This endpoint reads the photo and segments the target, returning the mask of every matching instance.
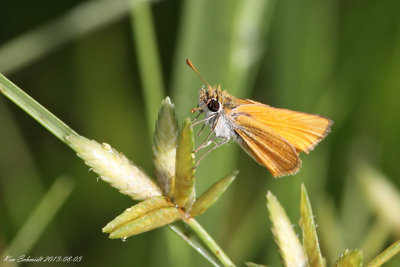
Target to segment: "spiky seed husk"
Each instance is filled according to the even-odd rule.
[[[110,238],[114,239],[117,238],[122,238],[124,239],[130,236],[139,234],[171,223],[181,218],[181,213],[178,208],[173,207],[168,208],[162,208],[151,212],[135,220],[120,227],[114,231],[110,233]]]
[[[116,188],[122,193],[128,195],[136,200],[143,200],[154,197],[161,196],[162,192],[158,185],[140,169],[126,158],[123,154],[118,152],[109,145],[105,143],[101,144],[93,140],[90,140],[82,136],[75,136],[71,135],[66,138],[71,148],[75,150],[78,156],[84,160],[86,164],[92,168],[94,172],[100,175],[101,179],[109,183]]]
[[[162,208],[168,207],[172,207],[172,204],[167,201],[165,197],[161,196],[147,199],[127,209],[113,220],[106,225],[102,230],[107,233],[109,233],[115,230],[121,226],[143,216],[155,210]]]
[[[158,114],[158,118],[156,124],[154,136],[153,151],[153,162],[155,169],[155,174],[158,182],[164,192],[167,196],[172,197],[174,188],[175,172],[176,149],[179,132],[178,125],[175,113],[174,107],[168,96],[162,101],[162,105]]]
[[[267,207],[269,211],[270,217],[272,224],[272,231],[275,241],[279,248],[282,261],[286,267],[290,267],[307,266],[306,258],[302,247],[283,208],[279,202],[273,194],[268,190],[267,197]]]

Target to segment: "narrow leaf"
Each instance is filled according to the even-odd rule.
[[[193,218],[186,218],[186,219],[182,221],[187,224],[189,227],[196,235],[209,249],[218,259],[221,262],[222,266],[236,266],[223,250],[199,223]]]
[[[168,96],[162,101],[162,105],[158,115],[158,117],[155,128],[153,151],[153,161],[155,168],[155,174],[159,184],[167,196],[172,197],[173,195],[175,175],[175,169],[176,149],[178,138],[178,125],[175,113],[174,107]]]
[[[266,265],[257,264],[252,262],[246,262],[245,265],[249,267],[266,267]]]
[[[176,154],[176,174],[175,183],[174,200],[177,205],[181,207],[189,208],[193,203],[195,198],[194,175],[194,165],[193,142],[193,133],[191,127],[190,119],[188,117],[185,121],[180,133]]]
[[[353,251],[346,250],[344,254],[342,254],[336,262],[335,261],[334,267],[362,267],[363,265],[363,254],[361,250],[351,250]]]
[[[234,171],[233,173],[223,178],[219,181],[212,185],[208,190],[203,193],[195,203],[190,213],[192,217],[197,216],[203,214],[207,209],[217,201],[222,194],[226,190],[236,177],[238,173],[238,171]]]
[[[388,261],[393,257],[400,252],[400,239],[393,244],[376,257],[368,263],[367,267],[377,267],[382,265]]]
[[[158,209],[172,206],[172,204],[168,203],[166,199],[160,196],[161,197],[156,197],[147,199],[127,209],[120,215],[106,225],[102,230],[103,232],[108,233],[114,231],[121,226],[143,216],[153,211]]]
[[[205,244],[199,240],[195,234],[187,226],[181,221],[177,221],[177,222],[169,224],[168,227],[194,249],[206,259],[214,266],[218,267],[221,265],[220,264],[217,259],[211,252]]]
[[[17,105],[23,110],[47,129],[62,141],[66,143],[66,137],[71,135],[77,136],[78,134],[48,110],[40,104],[12,82],[0,73],[0,92]],[[3,61],[1,65],[5,64]]]
[[[314,220],[310,202],[308,196],[305,186],[302,183],[301,188],[301,195],[300,212],[301,214],[300,225],[302,229],[303,242],[303,246],[310,266],[314,266],[323,267],[324,263],[321,253],[320,249]]]
[[[4,249],[0,256],[3,260],[8,255],[20,255],[29,254],[33,246],[36,244],[40,237],[47,230],[55,215],[60,209],[70,195],[74,187],[74,180],[67,176],[62,176],[57,178],[51,187],[38,204],[33,210],[9,245],[8,248]],[[5,264],[0,266],[14,266],[9,262],[3,261]]]
[[[159,57],[155,30],[152,9],[150,1],[128,1],[131,5],[131,26],[132,26],[139,67],[139,71],[143,87],[143,93],[146,110],[147,120],[151,133],[153,130],[154,123],[157,115],[154,109],[161,101],[165,93],[161,67],[160,57]]]
[[[279,248],[281,257],[283,262],[286,267],[303,266],[307,264],[303,249],[282,206],[280,204],[274,195],[268,190],[267,197],[267,208],[269,212],[272,225],[272,232],[274,236],[275,241]]]
[[[139,234],[166,225],[175,221],[181,218],[181,212],[177,208],[174,207],[162,208],[151,212],[135,220],[120,227],[111,233],[109,237],[113,239],[118,238],[122,238],[124,239],[130,236]]]

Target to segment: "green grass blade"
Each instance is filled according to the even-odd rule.
[[[267,207],[269,212],[272,225],[272,230],[275,240],[275,241],[279,248],[281,257],[283,262],[285,266],[306,266],[307,262],[303,249],[297,236],[293,229],[289,219],[287,216],[285,211],[275,196],[268,190],[267,197]]]
[[[131,14],[131,21],[135,43],[137,48],[137,54],[139,61],[139,66],[143,89],[143,93],[145,102],[148,125],[149,132],[153,134],[154,124],[157,118],[157,109],[163,98],[165,93],[163,85],[163,81],[161,72],[161,68],[152,16],[150,4],[147,0],[143,2],[138,4],[132,5]],[[136,3],[134,0],[132,3]]]
[[[376,257],[368,263],[367,267],[378,267],[382,265],[388,261],[393,257],[400,252],[400,239],[393,244]]]
[[[230,44],[226,74],[226,78],[227,84],[225,84],[230,93],[243,97],[245,93],[248,97],[250,92],[247,88],[252,88],[256,65],[257,67],[266,46],[263,39],[268,30],[273,12],[272,12],[275,0],[239,0],[232,20],[232,36]]]
[[[245,263],[247,267],[266,267],[266,265],[262,265],[251,262],[247,262]]]
[[[170,229],[187,243],[193,248],[208,261],[214,266],[220,266],[220,265],[218,261],[213,254],[210,253],[209,249],[204,246],[204,244],[200,243],[197,239],[193,234],[189,233],[182,223],[183,222],[177,222],[172,224],[168,225]]]
[[[16,71],[43,57],[64,44],[77,38],[88,34],[115,22],[129,12],[128,0],[104,0],[100,1],[88,1],[78,5],[69,12],[57,19],[48,23],[43,26],[22,35],[0,47],[0,73],[11,73]]]
[[[66,176],[62,176],[56,180],[29,217],[24,224],[2,256],[3,260],[7,253],[13,255],[23,255],[29,252],[43,232],[49,224],[68,197],[74,188],[73,180]]]
[[[235,266],[235,265],[231,260],[219,246],[214,240],[207,232],[195,219],[191,218],[189,219],[184,221],[196,234],[205,244],[211,251],[221,262],[224,266]]]
[[[300,225],[302,229],[303,237],[303,245],[308,261],[309,265],[315,267],[324,267],[324,262],[321,253],[313,215],[310,202],[308,196],[305,186],[302,183],[301,188],[301,192],[300,215],[301,213]]]
[[[0,73],[0,92],[12,101],[27,113],[51,132],[58,138],[65,143],[66,143],[65,137],[71,135],[77,135],[77,133],[59,119],[49,111],[36,101],[18,87],[4,76]]]

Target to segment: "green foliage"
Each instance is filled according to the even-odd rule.
[[[153,162],[155,170],[155,175],[161,188],[167,196],[172,197],[173,195],[173,190],[175,186],[175,166],[176,150],[179,132],[178,125],[173,105],[168,97],[162,101],[162,105],[158,115],[155,129],[153,145]]]
[[[347,248],[361,248],[367,263],[399,237],[398,201],[399,189],[398,152],[400,148],[398,114],[400,58],[398,0],[380,1],[301,1],[249,0],[159,1],[147,3],[147,7],[135,11],[134,6],[141,1],[110,0],[88,1],[63,1],[56,5],[50,5],[45,1],[4,1],[0,21],[0,72],[6,76],[80,133],[111,144],[139,166],[148,177],[158,177],[151,151],[152,130],[161,99],[169,94],[176,105],[177,116],[181,123],[197,103],[197,92],[202,83],[183,63],[189,57],[211,84],[219,84],[237,97],[249,98],[274,106],[324,115],[335,121],[331,135],[308,155],[302,155],[303,167],[296,176],[275,181],[234,144],[228,144],[209,154],[196,169],[196,190],[202,193],[219,178],[237,168],[242,174],[220,200],[198,219],[237,264],[247,261],[264,262],[269,266],[280,266],[279,254],[274,248],[270,231],[265,231],[266,219],[264,200],[266,189],[275,193],[290,218],[298,218],[299,185],[304,182],[312,199],[320,246],[329,266],[333,265],[339,254]],[[52,136],[46,133],[6,100],[0,97],[0,197],[0,213],[3,245],[11,245],[21,226],[43,198],[56,177],[65,172],[76,179],[74,192],[27,254],[68,255],[72,251],[79,251],[88,265],[122,266],[134,259],[134,266],[203,266],[207,264],[196,251],[167,230],[153,231],[124,242],[111,241],[98,231],[99,226],[133,203],[129,198],[119,197],[116,191],[95,181],[76,158]],[[189,232],[184,223],[174,223],[170,227],[178,227],[182,238]],[[397,267],[400,258],[398,254],[384,266]],[[91,240],[91,245],[82,249],[81,240]],[[202,141],[194,127],[195,145]],[[50,120],[47,116],[38,114],[37,119]],[[56,133],[59,138],[72,134]]]
[[[193,206],[193,207],[190,212],[192,216],[197,216],[203,214],[211,205],[215,203],[222,194],[226,190],[236,177],[238,173],[238,171],[234,171],[233,173],[223,178],[214,184],[197,199]]]
[[[195,163],[193,149],[193,133],[191,127],[190,119],[187,117],[181,130],[176,152],[175,181],[174,196],[173,198],[176,204],[182,207],[188,208],[190,209],[194,202],[196,196],[195,191],[195,181],[194,177],[195,169],[194,167]]]
[[[283,208],[274,195],[270,192],[267,193],[267,206],[270,216],[272,224],[272,230],[276,244],[278,245],[280,253],[284,266],[326,266],[326,262],[322,256],[320,251],[316,228],[310,202],[308,196],[305,186],[302,184],[301,189],[300,212],[300,226],[302,231],[303,243],[302,247]],[[346,249],[344,253],[340,255],[334,264],[335,267],[362,267],[364,258],[362,250],[351,250]],[[387,261],[400,252],[400,241],[397,241],[383,252],[371,261],[367,266],[380,266]]]
[[[338,259],[335,263],[334,266],[337,267],[362,267],[363,265],[363,255],[362,251],[358,250],[350,250],[352,251],[346,250]]]
[[[391,258],[400,253],[400,239],[393,244],[376,257],[369,262],[368,267],[377,267],[382,265],[389,261]]]
[[[135,235],[148,231],[155,229],[173,222],[181,218],[181,214],[179,210],[174,207],[169,207],[165,208],[162,208],[149,212],[142,216],[138,218],[128,222],[126,224],[122,225],[114,230],[110,234],[110,238],[114,239],[115,238],[120,238],[125,239],[130,236]]]
[[[173,206],[163,197],[152,197],[154,198],[149,198],[125,210],[122,214],[118,216],[112,221],[105,226],[102,230],[106,233],[110,233],[114,231],[119,227],[131,221],[135,220],[144,216],[153,211],[164,208]]]
[[[307,262],[306,256],[294,230],[293,229],[289,219],[285,211],[279,202],[273,194],[268,190],[267,197],[267,206],[272,224],[272,231],[274,238],[275,242],[278,246],[280,253],[281,258],[285,266],[305,266]]]
[[[304,250],[307,256],[308,262],[310,266],[322,267],[326,265],[322,257],[319,245],[314,218],[312,211],[311,206],[305,186],[302,183],[301,187],[301,191],[300,212],[301,215],[299,224],[300,224],[302,230],[303,244]]]

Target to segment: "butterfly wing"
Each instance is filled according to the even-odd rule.
[[[241,105],[232,110],[231,115],[234,119],[236,116],[240,117],[240,114],[245,114],[254,120],[264,125],[269,127],[289,142],[298,152],[302,151],[306,153],[310,151],[330,132],[330,128],[333,122],[330,120],[322,116],[273,107],[250,100],[247,100],[252,104],[247,104]]]
[[[260,164],[265,166],[271,173],[275,177],[277,177],[296,173],[302,164],[294,147],[292,146],[276,132],[264,124],[246,115],[241,114],[235,117],[235,122],[238,127],[235,129],[236,133],[240,136],[239,143],[246,152]]]

